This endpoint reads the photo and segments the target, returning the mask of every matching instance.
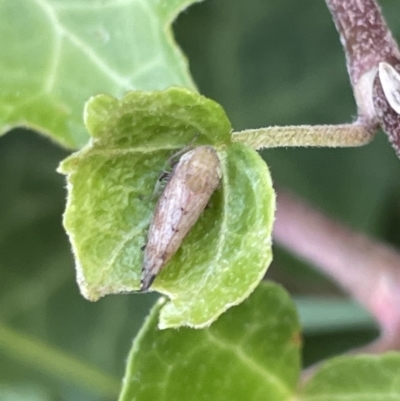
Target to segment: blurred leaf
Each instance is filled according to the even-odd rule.
[[[111,396],[116,395],[119,383],[117,379],[106,375],[99,371],[95,368],[84,363],[71,356],[65,354],[59,350],[42,343],[38,340],[19,333],[3,324],[0,324],[0,354],[7,355],[10,357],[18,360],[25,364],[32,365],[35,369],[40,370],[57,377],[61,377],[69,383],[84,387],[104,396]]]
[[[74,357],[84,365],[89,365],[106,375],[120,378],[123,372],[124,362],[132,339],[156,298],[155,294],[137,296],[109,297],[95,304],[88,302],[81,297],[76,285],[71,249],[62,226],[61,217],[65,202],[64,177],[54,172],[60,160],[66,156],[66,152],[43,138],[26,131],[18,130],[1,138],[0,155],[0,321],[15,331],[35,340],[51,349],[57,349],[65,355]],[[97,393],[72,381],[66,382],[66,377],[62,372],[15,357],[8,354],[0,353],[0,380],[7,388],[26,384],[45,389],[51,401],[111,401]]]
[[[187,70],[186,61],[175,44],[171,34],[170,25],[180,11],[197,0],[176,0],[160,3],[156,0],[141,1],[137,0],[115,1],[92,0],[80,1],[34,0],[0,1],[0,73],[0,132],[4,133],[12,127],[22,125],[44,132],[62,144],[72,147],[80,147],[89,139],[81,121],[84,102],[90,97],[98,93],[108,93],[118,96],[131,89],[161,89],[174,85],[195,87]]]
[[[312,333],[304,335],[303,360],[303,368],[306,368],[320,362],[337,356],[368,345],[379,338],[380,334],[377,328],[368,328],[361,326],[359,327],[341,331],[336,330]]]
[[[120,101],[108,96],[97,96],[89,102],[86,111],[86,122],[93,139],[92,144],[64,161],[59,169],[68,175],[69,198],[64,221],[75,252],[78,279],[82,293],[89,299],[96,300],[105,294],[139,290],[143,259],[141,248],[146,242],[146,234],[156,203],[152,196],[158,175],[166,168],[168,158],[196,139],[196,144],[211,144],[217,150],[222,164],[223,178],[221,187],[212,197],[209,205],[176,254],[156,279],[153,288],[171,297],[171,302],[162,310],[160,323],[162,327],[186,325],[199,327],[208,325],[230,306],[238,304],[252,292],[262,278],[271,260],[271,233],[274,208],[274,195],[267,167],[255,152],[239,144],[230,144],[230,123],[219,104],[183,89],[172,89],[162,92],[131,92]]]
[[[35,386],[24,384],[16,385],[15,383],[13,386],[9,385],[3,385],[0,381],[0,399],[3,401],[50,401],[51,399],[49,394],[43,389]]]
[[[355,329],[363,327],[366,328],[373,328],[375,325],[372,316],[354,301],[345,299],[338,299],[323,297],[310,296],[308,297],[296,297],[295,301],[303,328],[303,332],[314,335],[320,333]]]
[[[229,310],[207,329],[197,330],[182,328],[178,330],[157,330],[158,315],[161,303],[154,309],[135,341],[130,354],[120,401],[139,401],[164,399],[175,400],[207,400],[220,401],[267,400],[271,401],[292,399],[297,383],[300,366],[300,348],[299,325],[293,303],[283,289],[271,283],[262,283],[252,295],[240,305]]]
[[[376,356],[370,355],[366,355],[339,357],[326,362],[306,385],[299,400],[309,401],[338,401],[346,399],[357,401],[396,400],[400,398],[400,353],[392,353]]]

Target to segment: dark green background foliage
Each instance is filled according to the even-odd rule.
[[[338,123],[351,121],[356,111],[349,84],[339,39],[323,0],[286,0],[276,1],[254,0],[218,0],[201,3],[188,9],[175,24],[176,37],[189,58],[191,69],[201,93],[216,100],[224,107],[236,130],[270,125]],[[123,373],[125,360],[133,338],[155,297],[151,295],[109,296],[93,304],[81,298],[75,283],[73,262],[68,241],[60,223],[65,200],[64,177],[55,173],[55,167],[68,154],[41,136],[19,130],[0,138],[0,321],[18,330],[80,359],[119,380]],[[337,150],[311,149],[269,150],[262,153],[269,166],[276,186],[290,188],[323,211],[357,229],[400,246],[400,164],[383,134],[379,134],[373,143],[363,148]],[[2,383],[9,383],[10,387],[24,383],[44,400],[99,400],[96,393],[59,379],[46,372],[41,373],[31,365],[24,366],[5,355],[0,355],[0,375]],[[340,291],[305,265],[275,246],[275,258],[267,275],[280,282],[295,295],[341,296]],[[372,324],[361,325],[346,331],[313,330],[316,326],[307,326],[304,354],[306,363],[366,341],[375,335]],[[382,1],[385,14],[396,36],[400,39],[400,25],[395,19],[400,13],[399,3],[394,0]]]

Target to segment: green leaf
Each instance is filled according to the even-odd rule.
[[[262,283],[250,297],[240,305],[231,309],[222,316],[211,327],[201,330],[182,328],[178,330],[157,330],[157,320],[162,301],[154,309],[135,341],[129,356],[120,401],[170,400],[261,401],[291,400],[297,383],[300,366],[300,350],[299,323],[293,303],[285,291],[280,287],[271,283]]]
[[[335,358],[326,362],[323,366],[306,385],[302,393],[301,400],[308,401],[340,401],[344,400],[361,401],[372,401],[383,400],[387,401],[400,399],[400,353],[393,352],[378,356],[372,355],[346,356]]]
[[[128,90],[137,89],[152,90],[177,85],[193,88],[193,83],[188,72],[186,61],[175,44],[171,32],[171,24],[181,10],[197,0],[171,0],[161,3],[157,0],[134,0],[114,1],[92,0],[81,1],[35,0],[16,0],[12,1],[0,1],[0,54],[0,134],[14,126],[23,125],[43,132],[59,142],[70,147],[81,147],[88,139],[82,121],[82,111],[85,101],[91,96],[98,93],[109,93],[119,97]]]
[[[263,277],[271,259],[271,236],[275,199],[268,169],[257,153],[243,145],[230,143],[230,123],[221,107],[216,103],[188,90],[175,88],[162,92],[132,92],[119,101],[109,96],[97,96],[88,103],[85,114],[87,126],[92,137],[91,145],[62,162],[60,170],[68,175],[69,196],[64,222],[75,252],[78,280],[83,295],[92,301],[110,293],[135,291],[139,289],[143,259],[142,247],[146,244],[147,232],[156,204],[153,194],[159,174],[168,167],[168,159],[175,153],[195,141],[195,145],[209,144],[215,147],[221,161],[223,176],[221,185],[211,198],[209,205],[184,241],[181,247],[154,282],[153,289],[169,296],[171,300],[161,312],[161,328],[185,325],[200,327],[208,325],[229,307],[239,303],[251,293]]]

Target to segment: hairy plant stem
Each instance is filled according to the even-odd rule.
[[[308,261],[335,280],[338,284],[369,311],[375,318],[381,329],[381,336],[377,341],[362,350],[366,352],[381,352],[400,349],[400,252],[385,244],[369,238],[362,234],[353,231],[341,224],[326,217],[287,192],[279,190],[277,212],[274,230],[274,238],[276,243],[289,250],[303,259]]]
[[[379,6],[375,0],[325,0],[331,13],[345,51],[348,71],[358,109],[358,122],[372,128],[380,126],[388,136],[390,141],[398,156],[400,157],[400,117],[397,106],[393,107],[393,96],[398,92],[400,65],[400,51],[396,42],[385,21]]]
[[[308,125],[296,126],[275,126],[257,129],[251,129],[232,133],[232,141],[243,143],[255,149],[283,147],[350,147],[361,146],[369,143],[373,138],[375,134],[374,130],[369,130],[364,124],[354,123],[355,124],[327,125],[312,126]]]
[[[362,76],[378,66],[381,61],[389,61],[394,57],[399,57],[400,55],[397,45],[385,21],[379,6],[375,0],[326,0],[327,5],[331,13],[345,51],[348,71],[353,87],[357,85]]]
[[[393,101],[388,103],[387,94],[397,94],[400,80],[400,51],[382,15],[380,8],[375,0],[325,0],[331,13],[345,51],[348,71],[358,109],[358,117],[356,122],[352,124],[317,126],[304,126],[272,127],[248,130],[233,133],[233,140],[244,143],[256,149],[276,147],[298,147],[302,146],[331,147],[339,147],[360,146],[370,142],[380,125],[386,133],[392,145],[400,158],[400,116],[393,108]],[[382,77],[382,71],[391,70],[391,74],[386,74]],[[385,90],[382,89],[382,78],[385,78]]]

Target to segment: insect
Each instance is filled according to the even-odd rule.
[[[396,69],[389,64],[385,62],[379,62],[379,76],[385,96],[389,104],[394,111],[398,114],[400,114],[400,74],[396,70]]]
[[[205,208],[211,196],[219,184],[222,175],[220,161],[215,149],[210,146],[200,146],[184,154],[172,171],[170,179],[161,195],[155,210],[153,218],[149,228],[147,244],[144,250],[144,259],[141,286],[141,291],[147,291],[160,271],[176,252],[187,234],[196,222]]]

